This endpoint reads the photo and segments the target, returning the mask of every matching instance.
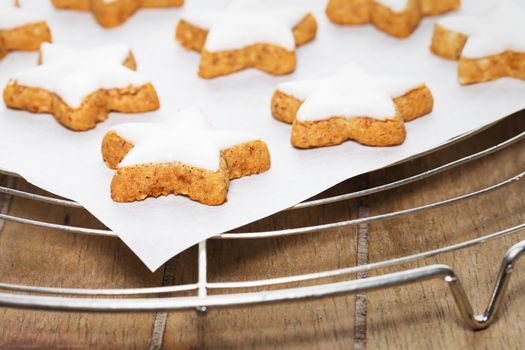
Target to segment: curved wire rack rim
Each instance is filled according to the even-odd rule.
[[[525,222],[523,224],[467,241],[436,249],[403,257],[362,265],[334,270],[298,275],[258,280],[235,282],[219,282],[205,283],[204,287],[210,289],[229,289],[248,288],[307,281],[312,280],[338,276],[383,268],[391,266],[398,265],[436,256],[441,254],[448,253],[494,240],[500,238],[525,230]],[[31,293],[73,295],[123,296],[128,295],[138,295],[163,294],[195,290],[199,287],[199,283],[171,286],[147,288],[103,289],[56,288],[0,283],[0,289],[7,290]]]
[[[262,292],[222,295],[208,295],[204,297],[178,297],[147,299],[142,298],[130,299],[110,299],[72,298],[41,296],[19,295],[0,293],[0,306],[58,311],[119,312],[140,312],[171,311],[185,309],[261,304],[317,298],[340,295],[362,293],[415,283],[437,278],[444,280],[449,286],[461,316],[466,324],[473,329],[484,329],[492,323],[507,289],[513,266],[525,251],[525,240],[508,249],[504,257],[497,280],[487,307],[481,315],[475,315],[468,297],[453,269],[446,265],[434,265],[362,279],[312,286]]]
[[[79,311],[136,312],[165,311],[194,308],[198,306],[214,307],[263,303],[320,297],[330,295],[364,292],[397,285],[401,285],[433,277],[437,275],[444,276],[454,276],[452,269],[445,265],[432,265],[426,267],[398,272],[386,275],[357,280],[332,283],[316,286],[293,288],[271,291],[220,295],[222,294],[209,295],[202,297],[193,296],[187,297],[154,298],[114,299],[79,298],[75,297],[70,298],[49,296],[34,296],[0,293],[0,306],[26,307],[49,310]]]
[[[376,221],[380,221],[405,215],[412,214],[426,210],[434,209],[482,195],[502,188],[512,184],[520,180],[525,176],[525,171],[511,178],[486,188],[463,195],[438,202],[421,206],[384,214],[339,222],[312,226],[281,230],[244,233],[226,233],[211,238],[214,239],[246,239],[263,238],[287,236],[299,234],[316,232],[331,229],[363,224]]]
[[[223,295],[219,294],[202,297],[193,296],[187,297],[119,299],[101,298],[80,298],[74,297],[70,298],[47,296],[37,296],[0,293],[0,306],[61,311],[84,311],[111,312],[115,311],[124,312],[144,312],[177,310],[194,308],[198,306],[215,307],[264,303],[276,301],[284,301],[333,295],[369,291],[381,288],[386,288],[396,285],[401,285],[433,277],[434,275],[447,276],[454,276],[453,272],[447,265],[431,265],[431,266],[363,279],[333,283],[324,285],[260,292],[244,293]]]
[[[406,185],[425,179],[456,167],[470,162],[492,154],[524,139],[525,139],[525,132],[523,132],[501,143],[484,150],[429,170],[410,177],[375,187],[355,192],[316,200],[312,200],[300,203],[286,210],[291,210],[307,208],[322,205],[330,204],[378,193]]]
[[[82,209],[85,209],[82,205],[76,202],[70,200],[64,199],[59,199],[27,192],[6,187],[0,186],[0,193],[9,195],[28,199],[53,204]],[[2,173],[2,170],[0,170],[0,173]]]
[[[257,239],[264,238],[288,236],[307,233],[311,233],[325,230],[350,226],[389,219],[404,215],[413,214],[424,210],[433,209],[465,200],[497,190],[507,186],[520,180],[525,176],[525,171],[511,178],[486,188],[460,196],[434,203],[385,214],[327,224],[281,230],[257,232],[245,233],[225,233],[211,238],[214,239]],[[0,219],[35,226],[60,230],[71,233],[78,233],[99,236],[115,237],[118,235],[109,230],[101,230],[48,223],[4,214],[0,214]]]

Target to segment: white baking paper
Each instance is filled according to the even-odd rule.
[[[151,270],[155,270],[171,257],[202,240],[277,212],[312,196],[343,180],[390,164],[435,147],[456,136],[495,121],[525,107],[525,81],[506,79],[465,87],[458,85],[456,75],[457,63],[441,59],[431,54],[428,49],[435,19],[425,19],[416,33],[406,40],[397,40],[368,25],[355,27],[340,27],[330,23],[324,13],[325,0],[289,1],[313,9],[319,23],[318,36],[314,42],[298,49],[298,65],[295,74],[278,78],[251,70],[209,81],[196,77],[199,55],[182,49],[174,41],[174,29],[182,9],[141,10],[122,26],[112,30],[105,30],[97,25],[91,14],[53,9],[47,0],[23,0],[22,6],[47,16],[56,43],[82,48],[121,42],[130,44],[138,61],[139,71],[151,77],[160,96],[162,107],[159,112],[140,115],[111,114],[110,119],[88,132],[72,132],[59,125],[52,116],[9,110],[0,105],[0,167],[20,174],[33,184],[56,194],[78,201],[120,237]],[[111,201],[109,187],[113,172],[105,167],[100,154],[100,142],[107,128],[123,122],[152,121],[160,114],[168,114],[188,106],[200,106],[213,126],[247,131],[259,135],[268,143],[272,157],[272,168],[268,173],[232,181],[226,204],[216,207],[206,206],[180,196],[172,196],[128,204],[118,204]],[[402,146],[389,148],[371,148],[348,142],[340,146],[313,150],[296,150],[290,146],[290,126],[271,119],[270,100],[276,84],[293,79],[321,78],[332,74],[350,60],[362,64],[370,73],[407,77],[426,81],[435,96],[435,109],[432,114],[408,124],[408,139]],[[0,84],[5,85],[10,73],[35,66],[37,53],[11,53],[0,64]],[[186,8],[222,8],[228,1],[210,0],[187,0]],[[476,5],[480,0],[463,0],[468,5]]]

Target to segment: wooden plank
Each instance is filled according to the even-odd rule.
[[[519,291],[525,282],[525,265],[521,263],[515,268],[510,290],[497,321],[491,328],[480,332],[473,332],[464,326],[448,289],[443,280],[369,294],[368,315],[368,344],[370,348],[521,348],[525,346],[523,315],[525,311],[522,302],[525,296]],[[370,261],[378,261],[436,248],[477,237],[523,223],[525,219],[525,182],[521,181],[505,189],[459,204],[403,218],[372,224],[370,228]],[[407,208],[448,198],[480,189],[516,175],[525,170],[525,141],[492,156],[407,187],[369,198],[372,215]],[[482,312],[493,289],[502,257],[508,248],[525,237],[525,232],[480,246],[407,265],[413,267],[437,263],[443,263],[452,266],[458,274],[477,312]],[[372,183],[377,183],[418,172],[420,168],[426,168],[492,145],[525,129],[525,120],[521,114],[465,143],[433,156],[399,167],[375,173],[372,177]],[[378,271],[382,273],[397,270],[397,268]]]
[[[197,349],[216,348],[258,348],[262,349],[285,348],[318,348],[341,349],[347,348],[353,341],[353,325],[355,298],[350,296],[313,301],[227,309],[209,310],[206,315],[200,315],[195,312],[175,313],[170,314],[164,340],[164,348],[193,348]],[[211,281],[234,281],[260,279],[292,275],[339,268],[355,264],[355,227],[350,235],[347,229],[335,230],[331,233],[274,239],[237,241],[208,241],[209,256],[209,276]],[[240,229],[242,231],[251,230],[256,231],[310,225],[326,222],[343,220],[356,217],[356,205],[351,203],[341,203],[321,208],[314,208],[280,214]],[[340,193],[354,189],[354,185],[347,183],[334,189],[330,193]],[[293,285],[306,285],[302,283]]]
[[[354,326],[354,349],[359,350],[366,349],[367,325],[368,303],[368,298],[366,294],[356,294]],[[369,263],[369,224],[364,223],[357,226],[357,244],[356,265],[361,266]],[[367,197],[361,198],[357,201],[359,218],[365,218],[370,216],[369,203]],[[361,271],[356,274],[356,279],[363,279],[368,277],[368,271]],[[364,182],[364,188],[369,188],[369,175],[362,177],[367,180]]]
[[[117,239],[100,238],[74,235],[7,222],[0,237],[0,282],[62,287],[101,288],[159,286],[163,271],[152,275],[131,252]],[[120,315],[28,311],[0,308],[0,347],[5,348],[38,347],[47,348],[66,347],[89,348],[146,348],[150,335],[154,314]],[[83,210],[71,209],[20,199],[14,199],[10,214],[53,222],[80,226],[101,228],[100,224],[90,215]],[[22,190],[37,191],[31,186],[21,180],[19,186]]]

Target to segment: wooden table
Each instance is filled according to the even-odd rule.
[[[0,308],[0,346],[4,348],[33,347],[54,347],[104,349],[115,348],[259,348],[338,349],[357,348],[523,348],[525,344],[525,292],[525,266],[518,264],[496,324],[486,330],[475,333],[464,326],[446,284],[437,280],[358,296],[348,295],[312,301],[210,310],[204,315],[191,311],[163,314],[103,314],[44,312]],[[525,180],[501,190],[458,204],[386,221],[303,236],[251,241],[209,241],[209,276],[212,281],[232,281],[274,277],[340,268],[402,256],[460,242],[525,222]],[[147,287],[196,282],[196,247],[173,259],[156,273],[150,273],[126,246],[116,239],[89,237],[6,222],[0,234],[0,282],[63,287],[102,288]],[[525,169],[525,142],[520,142],[493,155],[408,186],[356,200],[276,215],[247,226],[243,230],[277,229],[332,222],[404,209],[453,197],[480,189],[516,175]],[[494,284],[501,259],[511,245],[525,238],[525,231],[478,246],[403,266],[405,268],[440,263],[451,265],[459,275],[478,313],[484,308]],[[520,113],[466,141],[429,156],[347,181],[330,190],[325,194],[335,194],[384,183],[411,175],[488,147],[525,130],[525,113]],[[64,224],[102,228],[99,222],[83,210],[65,208],[17,198],[10,203],[4,198],[0,203],[0,208],[15,215]],[[17,188],[42,192],[19,179]],[[378,275],[400,267],[372,272]]]

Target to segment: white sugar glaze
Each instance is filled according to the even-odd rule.
[[[363,69],[352,63],[345,66],[338,74],[326,79],[299,81],[279,84],[277,90],[294,97],[304,102],[298,110],[296,118],[301,121],[308,121],[325,120],[334,116],[339,116],[348,118],[363,116],[379,119],[390,119],[396,116],[396,108],[392,99],[403,95],[411,90],[423,85],[423,83],[409,79],[375,77],[365,73]]]
[[[159,123],[131,123],[118,125],[110,129],[128,141],[135,145],[118,166],[123,167],[145,164],[163,164],[176,162],[213,171],[219,170],[220,164],[220,151],[247,142],[259,139],[247,133],[229,130],[217,130],[212,128],[205,119],[200,110],[193,107],[180,112],[163,122]]]
[[[98,90],[107,89],[125,88],[130,86],[139,87],[146,84],[150,81],[143,75],[122,66],[122,58],[124,50],[121,48],[115,51],[102,48],[99,52],[97,49],[91,50],[87,56],[82,56],[81,52],[62,48],[63,56],[55,62],[45,63],[40,66],[12,75],[11,81],[16,81],[19,85],[43,89],[55,93],[70,107],[78,108],[85,97]]]
[[[499,3],[487,13],[475,16],[471,15],[455,15],[444,18],[437,23],[442,26],[450,30],[464,34],[468,36],[467,42],[462,52],[462,56],[469,58],[482,58],[487,56],[494,55],[510,50],[518,52],[525,52],[525,5],[511,0],[505,0]]]
[[[401,12],[405,11],[408,5],[408,0],[374,0],[378,3],[379,3],[384,6],[389,8],[393,11],[398,13]],[[436,0],[439,1],[441,0]]]
[[[258,43],[263,43],[276,45],[292,52],[296,47],[292,29],[310,12],[304,9],[287,7],[283,8],[277,8],[269,7],[259,0],[234,0],[225,11],[186,11],[181,15],[181,19],[209,31],[205,45],[205,49],[212,52],[240,49]]]

